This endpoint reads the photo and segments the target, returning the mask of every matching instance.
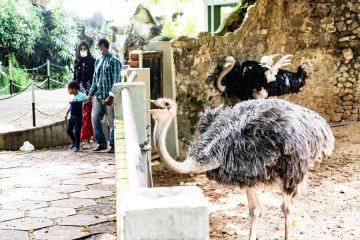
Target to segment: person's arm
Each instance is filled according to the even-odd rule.
[[[93,77],[91,87],[90,87],[88,96],[87,98],[87,102],[91,102],[91,100],[95,93],[97,89],[97,86],[95,78],[95,72],[94,70]],[[96,63],[96,62],[95,60],[94,67],[95,69]]]
[[[114,59],[111,63],[111,69],[110,69],[112,74],[111,74],[113,81],[112,87],[110,91],[109,92],[109,97],[105,100],[103,102],[104,105],[109,105],[110,107],[113,103],[113,98],[115,97],[114,88],[114,83],[117,83],[121,81],[121,62],[116,59]]]
[[[68,115],[71,109],[71,107],[70,105],[65,115],[65,122],[68,118]]]

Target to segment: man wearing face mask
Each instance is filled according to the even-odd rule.
[[[114,109],[106,105],[105,102],[108,102],[111,97],[109,97],[109,93],[112,89],[114,84],[120,81],[121,77],[120,76],[121,65],[118,59],[112,55],[109,51],[109,41],[103,38],[97,41],[96,48],[100,57],[96,60],[95,65],[95,70],[91,87],[89,91],[88,102],[93,101],[92,118],[92,123],[94,131],[95,140],[98,145],[93,151],[101,151],[107,149],[107,143],[102,127],[101,121],[105,114],[107,115],[110,132],[110,137],[109,142],[110,148],[109,152],[114,152]]]

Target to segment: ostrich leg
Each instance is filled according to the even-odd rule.
[[[283,193],[283,203],[281,206],[281,208],[285,215],[285,240],[290,240],[291,236],[292,228],[292,220],[293,208],[292,197],[288,195],[285,193]]]
[[[247,188],[249,189],[246,189],[247,199],[248,197],[249,210],[251,221],[251,227],[249,236],[249,240],[256,240],[257,230],[258,221],[261,215],[261,205],[256,194],[256,193],[255,189],[251,188]]]

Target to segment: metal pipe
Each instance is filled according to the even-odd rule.
[[[143,68],[143,52],[141,49],[139,52],[139,68]]]
[[[35,90],[34,92],[35,88],[34,81],[32,81],[32,113],[33,123],[33,127],[36,127],[36,123],[35,108]]]
[[[9,58],[9,81],[10,87],[9,85],[10,95],[12,95],[14,91],[12,90],[14,90],[13,87],[13,81],[12,68],[11,61]]]
[[[47,89],[50,89],[50,62],[47,58],[47,81],[48,79],[47,84]]]
[[[211,0],[211,14],[210,12],[211,16],[211,34],[213,37],[214,33],[214,0]]]

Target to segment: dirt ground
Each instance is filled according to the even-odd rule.
[[[297,198],[294,203],[296,209],[293,224],[294,230],[292,239],[310,240],[360,240],[360,123],[344,126],[334,127],[333,131],[336,138],[335,149],[331,158],[325,160],[309,172],[308,194]],[[194,185],[198,186],[202,189],[210,204],[210,239],[219,240],[248,239],[248,233],[250,225],[246,195],[244,190],[220,185],[213,181],[208,180],[204,175],[181,175],[166,169],[159,161],[153,168],[155,186]],[[259,192],[259,198],[263,206],[262,217],[259,222],[258,240],[279,239],[284,239],[284,218],[280,208],[282,199],[278,188],[268,192]]]

